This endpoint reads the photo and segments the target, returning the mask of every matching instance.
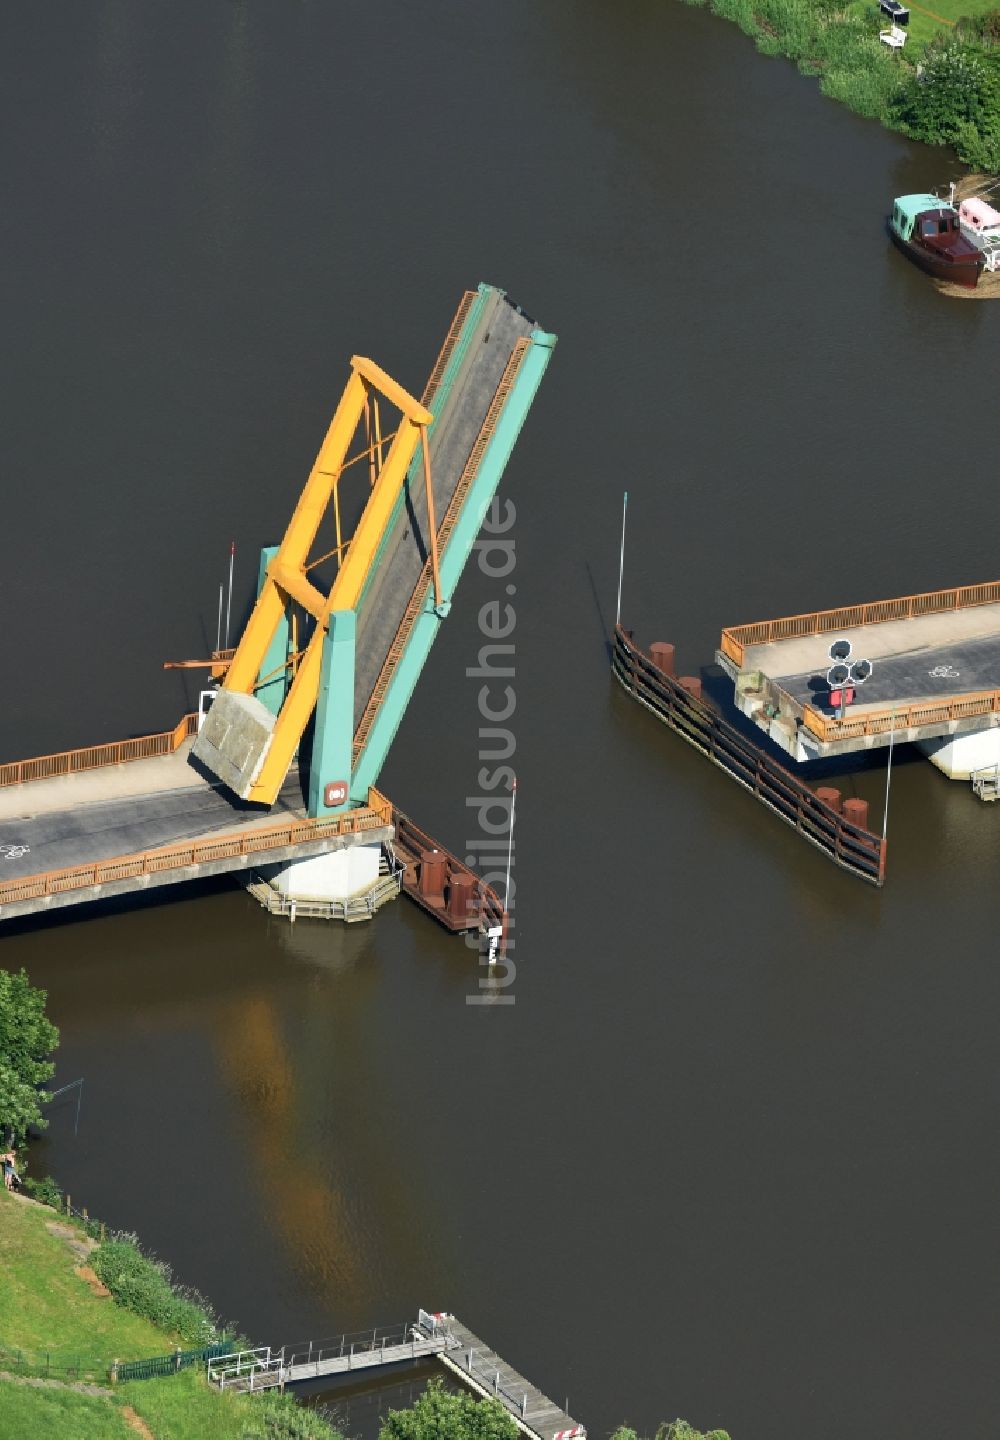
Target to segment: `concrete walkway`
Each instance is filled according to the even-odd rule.
[[[189,738],[172,754],[115,765],[107,765],[75,774],[36,780],[0,789],[0,821],[41,815],[96,803],[105,803],[134,796],[205,786],[206,780],[187,763],[194,740]]]
[[[864,686],[851,713],[904,701],[939,700],[950,696],[1000,687],[1000,605],[992,604],[898,621],[887,622],[746,648],[743,670],[760,670],[796,698],[816,705],[818,696],[827,694],[824,677],[831,663],[828,650],[835,639],[849,639],[854,657],[873,661],[874,675]]]

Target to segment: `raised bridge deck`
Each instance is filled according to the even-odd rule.
[[[448,605],[434,609],[426,492],[414,472],[405,488],[370,581],[359,601],[355,672],[355,728],[351,810],[318,821],[307,819],[304,792],[294,765],[273,806],[268,810],[239,801],[202,768],[189,763],[196,716],[186,716],[172,732],[0,766],[0,919],[9,919],[176,882],[291,860],[351,844],[391,840],[392,807],[373,787]],[[497,289],[485,285],[463,296],[423,395],[436,414],[429,437],[442,599],[449,602],[555,342]],[[404,888],[451,929],[467,928],[468,915],[435,903],[410,883]]]
[[[380,1369],[433,1356],[479,1396],[496,1398],[510,1414],[521,1432],[532,1440],[585,1440],[587,1429],[532,1384],[450,1313],[431,1314],[422,1310],[413,1324],[276,1349],[262,1347],[208,1361],[208,1377],[221,1388],[253,1393],[303,1382]]]

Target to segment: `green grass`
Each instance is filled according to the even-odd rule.
[[[89,1360],[89,1376],[107,1385],[106,1367],[112,1359],[136,1359],[170,1353],[178,1338],[105,1298],[95,1296],[85,1281],[73,1273],[80,1262],[64,1240],[47,1232],[47,1224],[68,1222],[52,1209],[0,1192],[0,1350],[27,1353],[44,1368],[46,1354],[50,1355],[53,1376],[72,1363]],[[124,1419],[119,1406],[130,1405],[146,1423],[156,1440],[245,1440],[268,1433],[264,1420],[270,1407],[283,1404],[219,1391],[208,1385],[202,1371],[193,1369],[160,1379],[118,1385],[110,1397],[93,1397],[71,1389],[41,1388],[0,1381],[0,1440],[136,1440]],[[295,1416],[296,1434],[330,1434],[310,1411]]]
[[[208,1386],[200,1372],[189,1370],[173,1377],[123,1384],[117,1391],[123,1403],[129,1404],[147,1424],[158,1440],[190,1440],[194,1437],[208,1437],[212,1440],[240,1440],[260,1432],[253,1426],[253,1414],[247,1408],[257,1402],[229,1393],[221,1393]]]
[[[922,46],[936,36],[949,31],[960,18],[977,16],[997,8],[997,0],[922,0],[923,9],[912,8],[909,28],[911,38],[907,45],[918,44]],[[942,19],[936,19],[924,11],[930,11]],[[953,21],[952,27],[941,21]]]
[[[135,1434],[112,1401],[75,1392],[38,1388],[0,1381],[0,1440],[136,1440]]]
[[[73,1268],[82,1262],[75,1257],[65,1241],[48,1233],[46,1224],[65,1221],[50,1208],[34,1205],[0,1190],[0,1271],[5,1279],[0,1289],[0,1348],[21,1350],[44,1356],[46,1352],[69,1360],[76,1356],[107,1362],[114,1358],[132,1359],[167,1353],[174,1345],[174,1339],[106,1299],[97,1299]]]

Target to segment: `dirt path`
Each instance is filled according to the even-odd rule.
[[[48,1378],[21,1376],[5,1371],[0,1371],[0,1381],[38,1388],[66,1390],[99,1397],[112,1397],[114,1393],[111,1389],[86,1382],[66,1382]]]
[[[147,1423],[128,1405],[121,1407],[121,1412],[129,1426],[144,1440],[157,1440]]]

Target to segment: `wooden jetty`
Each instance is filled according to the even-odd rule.
[[[306,1381],[383,1368],[426,1358],[435,1358],[479,1396],[496,1398],[510,1414],[521,1432],[531,1440],[586,1440],[586,1429],[524,1377],[450,1313],[419,1311],[416,1323],[275,1349],[262,1347],[208,1360],[208,1378],[221,1388],[253,1393]]]
[[[433,1318],[446,1325],[451,1343],[437,1357],[449,1370],[480,1395],[498,1399],[510,1413],[523,1434],[536,1440],[569,1440],[573,1437],[586,1437],[585,1428],[526,1379],[460,1322],[451,1315]]]

